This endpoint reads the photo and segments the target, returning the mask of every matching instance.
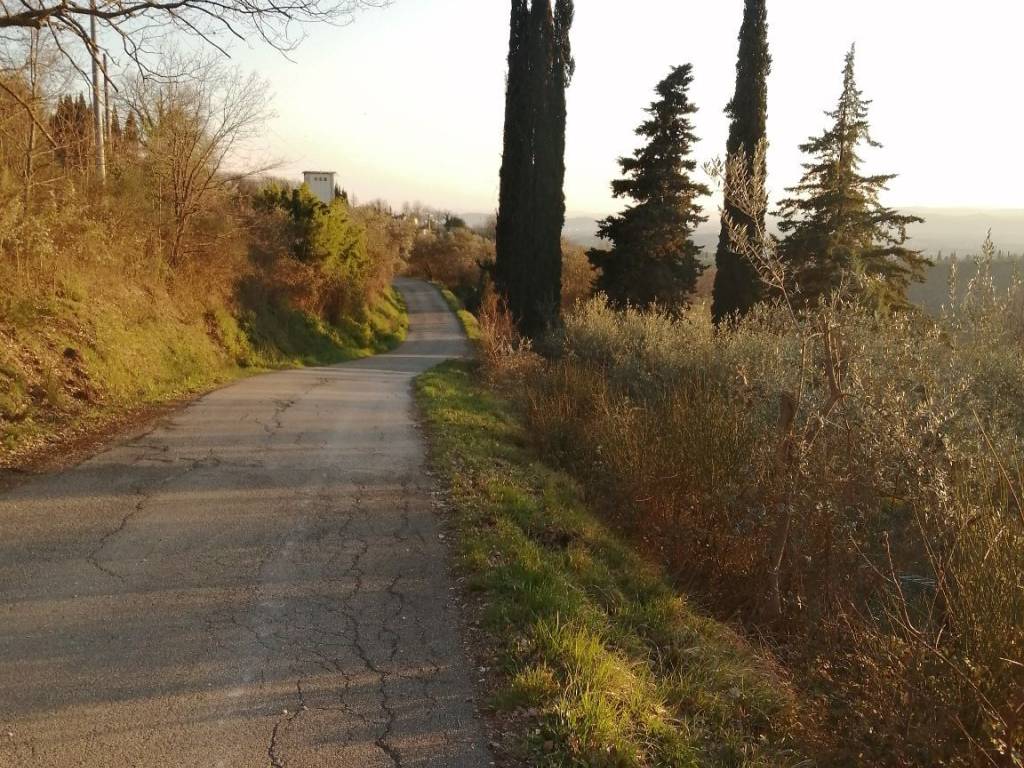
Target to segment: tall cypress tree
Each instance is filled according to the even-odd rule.
[[[731,121],[726,153],[731,157],[741,153],[746,157],[751,178],[765,179],[765,168],[754,169],[759,143],[766,139],[767,107],[767,81],[771,68],[771,59],[768,45],[766,0],[746,0],[743,20],[740,32],[735,95],[725,110]],[[716,258],[716,272],[713,292],[712,313],[716,323],[734,314],[744,314],[761,298],[762,286],[756,270],[746,257],[736,252],[732,245],[727,223],[723,218]],[[732,203],[728,191],[735,180],[727,177],[724,213],[737,225],[751,230],[764,229],[764,216],[755,222]]]
[[[564,178],[567,110],[566,91],[575,68],[568,35],[574,19],[574,0],[556,0],[553,14],[535,1],[536,24],[543,32],[539,37],[544,41],[536,60],[543,69],[543,75],[539,78],[538,89],[543,89],[536,138],[536,170],[534,198],[536,209],[535,237],[536,275],[533,308],[528,315],[537,319],[525,325],[525,331],[532,337],[558,323],[561,306],[562,276],[562,234],[565,216]]]
[[[565,92],[573,72],[569,34],[574,14],[573,0],[558,0],[553,10],[550,0],[512,0],[504,145],[496,236],[497,256],[494,273],[496,283],[520,329],[526,335],[537,339],[558,321],[561,286],[561,233],[564,223],[564,162],[566,111]]]
[[[496,221],[496,249],[498,254],[494,270],[494,278],[499,291],[510,305],[520,305],[519,297],[525,293],[523,270],[514,268],[526,246],[528,231],[529,184],[532,171],[531,147],[532,143],[529,91],[529,52],[528,48],[529,14],[528,0],[512,0],[511,9],[503,152],[500,174],[499,209]]]
[[[908,224],[924,222],[916,216],[903,215],[880,204],[879,197],[895,174],[866,176],[860,173],[862,161],[858,151],[861,146],[881,147],[872,139],[867,118],[870,101],[864,99],[855,79],[855,47],[846,56],[843,90],[836,111],[826,113],[835,122],[830,129],[801,146],[802,151],[812,156],[800,184],[788,190],[793,196],[780,202],[780,229],[785,235],[780,248],[783,258],[789,263],[805,302],[841,288],[881,311],[907,307],[907,289],[911,281],[923,281],[928,261],[920,252],[906,247]]]
[[[613,244],[611,250],[593,249],[588,255],[593,265],[603,270],[596,286],[616,305],[648,306],[653,303],[671,307],[686,302],[704,268],[699,259],[701,249],[692,242],[692,233],[705,220],[697,199],[711,193],[707,186],[693,181],[696,163],[690,155],[696,139],[691,118],[697,110],[687,97],[692,78],[692,66],[687,64],[676,68],[655,88],[659,97],[647,110],[650,116],[635,132],[648,141],[630,157],[621,158],[619,163],[625,177],[612,183],[613,195],[633,199],[637,205],[627,206],[623,213],[600,221],[599,236]]]

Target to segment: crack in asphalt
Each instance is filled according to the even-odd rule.
[[[195,459],[183,458],[172,463],[185,462],[183,470],[168,477],[152,488],[135,487],[134,492],[138,499],[122,517],[117,527],[101,537],[95,547],[86,555],[86,559],[91,565],[102,573],[125,584],[125,576],[102,564],[100,560],[100,554],[112,541],[126,530],[130,522],[138,516],[149,502],[170,484],[201,468],[219,466],[220,462],[212,455],[202,459]]]
[[[286,730],[289,725],[301,716],[306,709],[304,695],[301,685],[301,680],[296,681],[297,696],[299,704],[295,711],[290,713],[286,711],[283,717],[276,722],[273,728],[267,752],[270,762],[271,768],[287,768],[287,759],[277,754],[279,733],[282,728]]]
[[[103,589],[88,591],[89,603],[75,603],[78,573],[48,554],[33,563],[22,603],[43,608],[38,618],[24,619],[11,634],[35,639],[18,647],[34,680],[6,713],[18,737],[0,745],[0,762],[35,768],[112,765],[302,768],[324,764],[398,768],[480,768],[489,765],[485,738],[473,715],[472,692],[428,477],[423,468],[423,442],[412,423],[412,376],[457,349],[458,329],[434,288],[414,283],[406,286],[412,320],[436,312],[443,323],[426,322],[440,340],[413,334],[407,352],[319,371],[288,371],[238,383],[194,404],[97,465],[97,475],[84,484],[43,488],[36,510],[69,488],[79,495],[63,503],[80,517],[91,515],[86,546],[73,542],[75,567],[80,567],[82,548]],[[5,646],[0,646],[0,699],[15,690],[2,681],[16,673]],[[119,494],[103,493],[105,473],[113,473]],[[72,607],[54,610],[46,590]],[[32,540],[27,551],[47,552]]]

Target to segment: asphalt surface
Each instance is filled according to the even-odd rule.
[[[478,721],[446,561],[446,545],[432,502],[432,483],[424,471],[424,444],[415,424],[410,382],[418,373],[467,350],[462,330],[434,288],[417,281],[398,281],[409,307],[411,327],[407,342],[390,354],[333,367],[274,373],[243,381],[200,399],[140,438],[115,447],[64,473],[37,480],[0,496],[0,767],[65,766],[358,768],[430,766],[462,768],[491,765]]]

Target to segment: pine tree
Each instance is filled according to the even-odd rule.
[[[118,113],[116,106],[111,109],[111,115],[110,130],[112,145],[116,146],[120,145],[122,137],[122,130]]]
[[[121,154],[121,145],[123,142],[123,134],[121,128],[121,119],[118,115],[118,109],[116,105],[111,111],[111,135],[110,140],[111,144],[110,148],[112,157],[115,157]]]
[[[752,178],[765,179],[765,168],[755,169],[758,146],[766,137],[767,111],[767,81],[771,68],[771,58],[768,45],[766,0],[746,0],[743,21],[740,32],[735,95],[725,110],[731,121],[726,153],[731,157],[741,152],[745,158]],[[733,314],[744,314],[761,298],[762,288],[756,269],[745,256],[736,252],[732,246],[727,223],[723,218],[716,258],[717,271],[714,284],[712,312],[716,324]],[[765,220],[753,221],[733,204],[728,193],[734,180],[727,177],[724,211],[729,220],[749,230],[763,230]]]
[[[800,184],[788,190],[793,196],[780,202],[781,230],[785,236],[779,250],[792,269],[805,302],[841,289],[882,311],[907,307],[907,290],[911,281],[922,281],[929,262],[920,252],[906,247],[908,225],[924,221],[916,216],[903,215],[879,203],[879,195],[895,175],[861,175],[860,146],[881,147],[872,139],[867,116],[870,103],[857,88],[855,74],[855,47],[846,56],[843,91],[835,111],[827,113],[835,125],[800,147],[814,159],[804,165],[805,172]]]
[[[494,270],[495,281],[520,329],[526,335],[537,339],[558,321],[561,286],[561,232],[564,222],[564,200],[565,90],[574,72],[568,36],[574,15],[573,0],[557,0],[554,11],[549,0],[512,0],[511,8],[505,129],[498,216],[496,230],[497,259]]]
[[[612,182],[614,196],[631,198],[637,204],[627,207],[623,213],[600,222],[599,236],[613,244],[610,251],[595,249],[588,254],[593,264],[603,271],[596,287],[607,294],[613,304],[647,306],[655,302],[664,306],[676,306],[688,300],[704,267],[699,260],[702,249],[693,243],[692,235],[697,226],[706,220],[697,201],[701,196],[711,194],[707,186],[693,181],[696,163],[690,155],[696,139],[691,118],[697,110],[687,97],[692,78],[692,67],[688,64],[675,68],[656,88],[659,99],[646,110],[651,117],[635,131],[648,142],[631,156],[619,160],[625,178]]]
[[[124,123],[123,136],[123,150],[125,154],[130,156],[137,153],[141,139],[138,122],[134,111],[130,111]]]

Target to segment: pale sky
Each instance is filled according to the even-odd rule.
[[[843,57],[851,42],[857,42],[859,85],[873,102],[871,116],[875,137],[885,148],[868,155],[867,171],[899,173],[885,202],[903,206],[1024,208],[1024,160],[1019,149],[1024,132],[1021,37],[1024,32],[1024,1],[1002,0],[769,0],[770,39],[774,63],[769,93],[770,184],[774,200],[800,176],[798,144],[827,125],[822,111],[833,108],[840,92]],[[336,170],[343,185],[364,200],[381,197],[397,205],[407,200],[461,212],[491,212],[496,208],[502,135],[509,4],[506,0],[395,0],[388,9],[364,11],[351,27],[314,27],[290,61],[266,49],[235,50],[235,62],[268,78],[277,115],[266,132],[267,153],[282,161],[280,175],[297,176],[302,169]],[[732,95],[742,0],[576,0],[577,18],[571,36],[578,68],[568,96],[566,196],[569,215],[603,215],[622,208],[610,195],[609,182],[618,175],[617,158],[638,146],[634,132],[657,84],[673,65],[691,62],[696,72],[691,97],[698,107],[696,157],[700,163],[723,153],[728,124],[722,110]]]

